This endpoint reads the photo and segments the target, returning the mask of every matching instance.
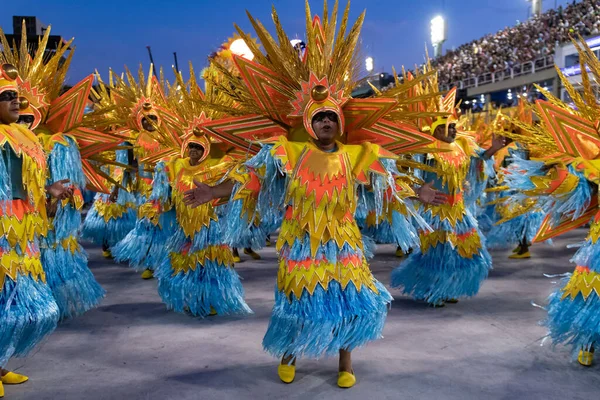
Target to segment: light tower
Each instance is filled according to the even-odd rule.
[[[532,2],[531,7],[532,16],[540,16],[542,12],[542,0],[527,0]]]
[[[446,40],[446,31],[447,29],[445,19],[439,15],[434,18],[430,21],[431,27],[431,41],[434,48],[434,57],[436,58],[442,55],[442,45]]]

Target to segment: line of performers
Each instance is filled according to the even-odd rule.
[[[3,51],[0,58],[0,368],[13,357],[24,356],[55,329],[59,321],[79,315],[98,305],[105,293],[90,271],[80,237],[102,246],[106,256],[128,264],[145,278],[157,278],[159,295],[169,309],[201,317],[253,313],[245,301],[233,249],[241,248],[254,257],[276,230],[278,263],[274,306],[262,346],[280,361],[277,374],[286,383],[293,382],[298,358],[339,355],[338,386],[349,389],[357,382],[350,357],[353,350],[381,337],[392,296],[368,269],[375,243],[395,244],[405,259],[391,273],[391,287],[437,308],[477,294],[493,265],[487,247],[517,246],[512,258],[529,258],[529,246],[590,222],[590,234],[574,258],[576,269],[550,297],[546,325],[553,342],[571,345],[581,365],[591,365],[595,343],[600,340],[600,264],[598,194],[600,139],[597,128],[600,116],[586,68],[600,80],[600,63],[584,44],[578,44],[586,93],[571,91],[576,110],[544,91],[548,101],[519,105],[516,112],[499,114],[493,121],[458,115],[454,90],[443,95],[438,92],[436,71],[429,67],[396,76],[396,87],[363,100],[349,96],[356,81],[357,44],[364,13],[350,27],[347,7],[337,29],[338,3],[331,13],[313,17],[307,5],[305,43],[290,42],[273,10],[277,39],[250,16],[258,41],[242,30],[210,57],[210,66],[201,72],[206,88],[201,91],[193,67],[188,81],[176,70],[174,83],[148,72],[111,74],[105,82],[96,73],[64,92],[64,81],[73,52],[64,58],[73,42],[63,43],[49,58],[45,50],[49,32],[41,39],[35,54],[30,54],[25,36],[13,47],[0,32]],[[24,383],[28,377],[1,368],[0,398],[6,385]],[[81,225],[84,189],[96,190],[94,204]]]

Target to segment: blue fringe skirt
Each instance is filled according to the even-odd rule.
[[[167,245],[168,250],[155,272],[155,276],[158,280],[158,292],[167,308],[179,312],[188,312],[195,316],[205,317],[211,314],[211,306],[218,315],[245,314],[253,313],[244,300],[244,290],[239,276],[233,267],[233,257],[230,248],[220,244],[219,222],[212,221],[209,228],[204,228],[196,234],[192,243],[179,228],[170,239]],[[175,271],[173,263],[174,259],[184,270]]]
[[[382,332],[392,297],[382,284],[375,281],[378,293],[365,286],[359,292],[351,281],[344,290],[338,282],[330,281],[327,291],[318,284],[312,296],[305,290],[299,299],[292,293],[290,298],[275,287],[275,301],[268,329],[263,340],[263,347],[267,352],[276,357],[288,356],[317,358],[337,355],[340,349],[350,351],[382,337]]]
[[[486,240],[488,249],[497,249],[499,250],[508,249],[517,245],[525,238],[530,245],[537,233],[544,219],[544,213],[540,212],[530,212],[498,225],[493,225],[489,231]]]
[[[489,270],[493,267],[491,257],[485,247],[485,241],[476,227],[476,220],[468,213],[463,220],[457,222],[455,231],[458,236],[474,229],[479,238],[481,245],[478,251],[470,258],[462,257],[450,242],[439,243],[428,248],[424,254],[421,249],[415,251],[398,267],[391,274],[391,286],[395,288],[402,288],[404,294],[411,296],[418,300],[424,300],[431,304],[437,304],[445,300],[473,296],[477,294],[483,281],[487,278]],[[437,223],[432,224],[433,228],[448,230],[449,224],[445,220],[443,224]]]
[[[600,344],[600,301],[599,294],[593,289],[586,300],[580,292],[573,299],[570,295],[563,299],[563,289],[571,279],[568,277],[561,280],[560,284],[550,296],[547,308],[548,315],[544,323],[548,330],[548,334],[554,344],[564,344],[572,347],[574,359],[580,349],[589,350],[594,344],[597,348]],[[593,244],[588,240],[575,254],[573,261],[577,266],[590,266],[590,272],[600,273],[600,243]]]
[[[94,276],[88,267],[88,260],[84,250],[79,246],[73,253],[59,245],[55,248],[41,248],[41,258],[47,282],[58,305],[61,320],[78,316],[97,306],[105,295],[105,291],[96,280]]]
[[[18,274],[16,282],[7,277],[0,293],[0,366],[4,366],[11,357],[24,357],[38,344],[56,328],[59,317],[59,309],[49,287],[41,281],[36,281],[28,275]]]
[[[97,245],[106,245],[111,248],[120,241],[134,228],[136,221],[136,210],[132,208],[128,208],[122,216],[116,219],[112,218],[107,222],[104,219],[98,212],[94,204],[88,213],[83,224],[81,236]]]
[[[146,218],[138,219],[134,229],[127,234],[124,239],[111,248],[113,258],[118,262],[128,262],[130,267],[139,272],[147,269],[154,270],[165,257],[166,245],[169,239],[175,233],[175,210],[170,211],[162,214],[159,218],[159,225],[155,225]]]

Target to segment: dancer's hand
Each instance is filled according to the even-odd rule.
[[[512,139],[510,139],[506,137],[501,135],[497,135],[493,134],[491,148],[497,151],[498,151],[506,146],[512,142]]]
[[[493,134],[490,149],[486,150],[483,156],[486,160],[491,158],[493,156],[500,150],[509,144],[512,143],[512,139],[510,139],[504,136],[500,135]]]
[[[52,184],[46,187],[47,192],[53,197],[61,200],[69,198],[73,194],[69,187],[64,186],[71,181],[68,179],[64,179],[55,182]]]
[[[114,203],[118,200],[118,196],[119,190],[118,186],[115,186],[115,187],[110,194],[108,200],[110,201],[108,202]]]
[[[433,188],[433,181],[422,186],[416,190],[417,198],[420,201],[425,204],[440,205],[445,203],[446,199],[443,193]]]
[[[195,208],[210,201],[214,199],[213,194],[213,189],[212,187],[194,179],[195,188],[188,190],[184,192],[184,197],[183,201],[185,205]]]

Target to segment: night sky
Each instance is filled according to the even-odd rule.
[[[206,66],[206,57],[234,33],[233,22],[238,23],[246,32],[254,33],[245,14],[246,9],[269,29],[273,26],[270,15],[271,5],[275,6],[288,36],[301,38],[304,31],[304,0],[224,0],[220,1],[190,0],[184,1],[90,0],[86,1],[74,0],[15,1],[3,0],[0,9],[0,26],[8,33],[12,33],[12,15],[37,16],[43,23],[52,25],[52,33],[68,38],[75,37],[76,52],[68,79],[71,84],[97,69],[105,75],[109,67],[121,72],[124,65],[136,70],[140,62],[149,65],[146,46],[151,45],[156,64],[161,65],[170,71],[173,60],[172,52],[177,51],[180,68],[185,70],[190,59],[198,70]],[[392,67],[410,66],[423,61],[425,44],[429,41],[429,21],[438,14],[444,15],[448,22],[448,41],[444,44],[447,50],[527,18],[529,3],[525,0],[353,0],[351,4],[351,18],[355,19],[364,8],[368,9],[362,33],[362,53],[374,57],[376,70],[390,72]],[[323,3],[319,0],[310,0],[312,13],[321,14]],[[544,0],[544,10],[568,2],[563,0]]]

